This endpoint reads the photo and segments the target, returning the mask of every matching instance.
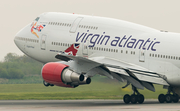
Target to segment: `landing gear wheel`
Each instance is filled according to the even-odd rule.
[[[127,104],[130,103],[131,99],[131,96],[128,94],[126,94],[125,96],[124,94],[123,100],[125,101],[123,102]]]
[[[54,84],[50,84],[50,86],[54,86]]]
[[[131,95],[131,102],[132,104],[136,104],[138,100],[137,95],[133,95],[135,94]]]
[[[167,103],[171,103],[173,99],[171,94],[166,94],[165,99]]]
[[[158,99],[160,103],[164,103],[165,101],[165,95],[164,94],[160,94],[158,97]]]
[[[45,81],[43,81],[44,86],[48,87],[50,84]]]
[[[178,94],[174,94],[176,95],[172,95],[172,99],[173,97],[172,101],[175,103],[177,103],[179,101],[179,97]]]
[[[139,104],[142,104],[144,101],[144,97],[141,93],[140,95],[139,93],[138,98],[137,100]]]

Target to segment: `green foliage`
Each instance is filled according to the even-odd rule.
[[[43,80],[41,76],[42,75],[23,75],[25,76],[21,79],[9,79],[1,78],[0,80],[0,84],[34,84],[38,83],[39,84],[44,84],[42,83],[43,81]]]
[[[5,68],[1,68],[0,66],[0,78],[7,78],[8,77],[8,73]]]
[[[22,71],[19,70],[14,68],[10,68],[9,70],[8,68],[8,74],[11,75],[7,78],[10,79],[15,79],[13,78],[19,79],[23,78],[24,75],[23,75]]]
[[[41,70],[42,64],[36,61],[25,55],[21,56],[19,56],[16,54],[12,53],[8,53],[4,58],[4,61],[2,62],[0,62],[0,78],[13,79],[21,79],[26,75],[34,75],[32,74],[36,75],[39,74],[40,76],[40,72]]]

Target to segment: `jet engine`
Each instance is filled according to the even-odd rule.
[[[83,74],[79,74],[69,69],[69,66],[61,63],[54,62],[50,62],[50,63],[45,64],[42,69],[41,73],[44,80],[46,84],[49,83],[47,84],[54,85],[64,87],[72,87],[70,88],[77,87],[79,85],[86,84],[90,84],[91,80],[89,77],[85,77]]]

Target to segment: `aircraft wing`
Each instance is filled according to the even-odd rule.
[[[64,61],[69,61],[71,60],[77,63],[77,67],[82,69],[83,71],[84,67],[86,70],[82,72],[86,72],[88,76],[93,76],[96,74],[94,73],[106,76],[112,79],[115,78],[120,81],[128,80],[127,81],[127,83],[131,83],[134,86],[140,89],[144,89],[144,87],[152,91],[155,91],[153,84],[159,84],[169,86],[169,85],[166,81],[166,76],[157,73],[149,70],[140,66],[133,64],[110,58],[104,57],[100,57],[86,58],[78,56],[74,56],[62,54],[58,54],[57,56],[56,54],[56,58]],[[78,67],[78,63],[79,65],[80,62],[81,66]]]

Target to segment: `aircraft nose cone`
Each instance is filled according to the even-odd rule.
[[[19,46],[19,42],[21,35],[20,33],[22,32],[20,31],[15,35],[14,40],[14,42],[19,49],[20,47]]]
[[[14,41],[15,45],[21,50],[22,50],[22,48],[20,44],[20,37],[16,36],[15,35]]]
[[[24,50],[23,46],[24,48],[24,44],[26,40],[26,36],[27,38],[30,32],[30,24],[27,25],[27,26],[23,28],[16,34],[14,38],[14,42],[19,49],[23,51]]]
[[[16,41],[17,37],[15,35],[14,42],[16,45],[17,47],[17,39]]]

